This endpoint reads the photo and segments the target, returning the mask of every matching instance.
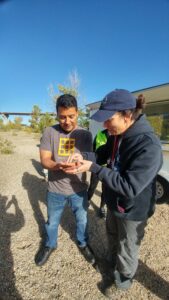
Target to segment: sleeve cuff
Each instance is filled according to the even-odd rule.
[[[91,167],[90,167],[89,171],[94,173],[97,174],[100,170],[102,167],[99,165],[95,163],[92,163]]]

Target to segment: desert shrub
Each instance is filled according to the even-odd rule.
[[[33,133],[33,129],[30,127],[26,127],[22,130],[25,130],[23,131],[29,134]]]
[[[6,124],[4,125],[3,125],[0,127],[0,131],[5,132],[10,131],[12,128],[11,124]]]
[[[12,154],[14,151],[14,146],[11,141],[8,141],[10,140],[0,138],[0,153],[3,154]]]
[[[18,133],[15,131],[13,131],[12,134],[12,136],[18,136]]]

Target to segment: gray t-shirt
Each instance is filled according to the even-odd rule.
[[[66,161],[71,154],[76,153],[84,152],[88,152],[92,151],[92,136],[90,132],[80,127],[78,127],[71,132],[67,133],[63,131],[59,124],[49,127],[45,129],[41,139],[40,149],[45,150],[52,152],[52,159],[56,162],[62,161]],[[77,193],[87,189],[86,173],[76,174],[66,174],[61,170],[53,171],[49,170],[48,180],[49,180],[48,186],[48,190],[51,192],[67,195],[69,195]]]

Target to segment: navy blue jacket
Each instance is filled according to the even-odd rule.
[[[111,160],[114,139],[113,135],[109,137],[107,143],[99,148],[96,153],[96,159],[97,163],[93,163],[90,169],[91,172],[95,173],[104,184],[104,197],[109,209],[113,211],[115,215],[119,217],[137,221],[145,220],[153,214],[155,207],[156,181],[156,176],[162,165],[162,155],[161,144],[145,117],[144,115],[140,115],[138,119],[134,123],[123,135],[119,150],[119,156],[118,171],[110,168],[100,166]],[[91,161],[93,157],[92,153],[85,153],[83,157]]]

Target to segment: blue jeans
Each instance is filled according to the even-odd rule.
[[[48,247],[52,248],[56,248],[57,246],[58,232],[58,228],[63,211],[66,204],[71,208],[75,216],[76,222],[76,236],[78,244],[80,247],[84,247],[87,243],[88,239],[87,224],[87,215],[88,201],[87,192],[85,189],[85,191],[75,194],[69,195],[65,195],[49,192],[47,194],[47,209],[48,219],[46,224],[45,225],[47,236],[46,243],[44,244]]]

